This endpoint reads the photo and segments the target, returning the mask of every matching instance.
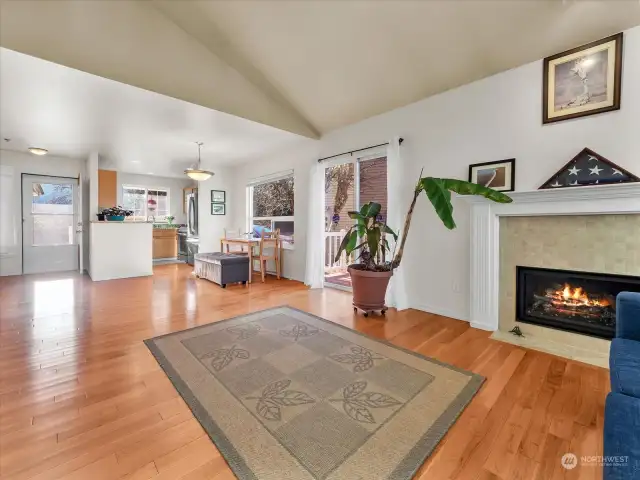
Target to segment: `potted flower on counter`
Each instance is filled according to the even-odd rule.
[[[124,221],[126,217],[133,215],[133,211],[127,210],[120,206],[114,206],[116,207],[111,207],[103,210],[102,213],[107,221]]]
[[[452,229],[456,227],[453,217],[453,206],[451,200],[451,192],[463,195],[479,195],[495,202],[508,203],[512,201],[510,197],[493,189],[461,180],[429,177],[422,178],[422,174],[413,192],[413,199],[407,214],[398,251],[390,252],[390,245],[386,236],[391,235],[397,244],[398,234],[383,222],[380,203],[370,202],[364,205],[359,211],[350,211],[348,216],[357,222],[348,230],[339,247],[335,259],[336,264],[344,251],[349,258],[354,252],[359,262],[351,264],[348,268],[352,285],[354,310],[360,309],[365,312],[365,316],[374,311],[381,311],[383,315],[386,311],[385,300],[387,287],[394,270],[400,265],[416,202],[421,192],[425,193],[446,228]]]

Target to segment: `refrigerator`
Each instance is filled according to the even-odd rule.
[[[185,243],[185,258],[186,262],[192,266],[194,263],[194,256],[198,251],[199,247],[198,224],[198,196],[197,192],[193,192],[187,195],[187,225]]]

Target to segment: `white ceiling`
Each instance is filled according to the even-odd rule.
[[[570,0],[466,0],[390,1],[360,0],[338,1],[277,1],[265,0],[168,2],[159,2],[166,14],[188,31],[197,33],[203,22],[209,22],[240,56],[259,70],[316,129],[323,133],[452,88],[610,35],[640,23],[640,2],[625,0],[578,1]]]
[[[132,1],[36,0],[22,1],[0,0],[0,44],[4,47],[104,77],[313,138],[327,132],[423,98],[630,28],[640,24],[640,0],[355,0],[341,1],[319,0],[293,1],[271,0],[166,0]],[[73,108],[56,102],[55,83],[40,79],[55,110],[66,109],[82,117],[75,128],[84,135],[75,138],[101,142],[111,157],[128,159],[153,149],[149,140],[168,156],[185,155],[176,144],[197,140],[194,133],[208,144],[215,144],[221,157],[237,147],[239,157],[250,153],[235,128],[218,127],[223,116],[180,103],[158,98],[153,109],[147,107],[141,91],[134,102],[114,98],[117,93],[104,94],[109,100],[82,97]],[[281,134],[254,134],[263,140],[250,143],[250,150],[258,151]],[[52,110],[46,107],[37,120],[20,119],[25,123],[42,124]],[[107,110],[98,116],[92,108],[95,100]],[[216,126],[208,137],[202,135],[212,123]],[[74,88],[67,87],[65,95],[79,95]],[[51,121],[54,132],[65,128]]]
[[[203,165],[213,166],[228,165],[262,153],[283,147],[302,138],[297,135],[227,114],[69,68],[0,47],[0,137],[10,138],[11,142],[1,141],[0,148],[23,151],[31,145],[48,149],[52,155],[86,159],[90,152],[100,152],[101,165],[127,172],[171,176],[183,176],[182,171],[197,159],[196,141],[204,142],[202,153]]]

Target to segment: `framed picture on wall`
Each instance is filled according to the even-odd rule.
[[[507,159],[505,160],[469,165],[469,182],[492,188],[492,189],[503,192],[514,191],[515,187],[515,159]]]
[[[621,82],[623,34],[619,33],[601,40],[548,57],[543,60],[543,124],[620,109],[621,97]]]
[[[214,203],[225,203],[226,201],[226,195],[225,191],[213,190],[211,190],[211,202]]]
[[[226,205],[224,204],[220,204],[212,203],[211,206],[211,215],[226,215]]]

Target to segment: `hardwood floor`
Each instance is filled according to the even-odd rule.
[[[276,305],[289,304],[395,344],[484,375],[487,381],[415,478],[441,480],[494,479],[598,479],[602,474],[599,466],[582,466],[565,471],[559,460],[566,451],[580,455],[601,455],[604,401],[609,388],[607,370],[490,340],[488,332],[470,328],[467,323],[412,310],[389,311],[386,318],[353,315],[349,294],[335,290],[309,291],[299,283],[283,280],[222,289],[208,281],[194,279],[185,265],[156,266],[154,277],[99,282],[74,274],[0,278],[0,478],[5,479],[216,479],[234,479],[225,462],[143,344],[144,339]]]

